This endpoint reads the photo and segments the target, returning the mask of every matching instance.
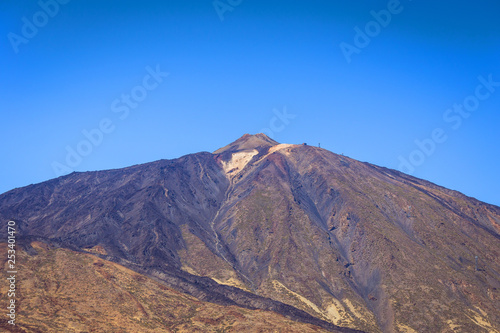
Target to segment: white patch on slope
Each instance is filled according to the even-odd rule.
[[[267,155],[266,156],[276,151],[278,151],[287,148],[291,148],[296,146],[298,145],[290,144],[277,144],[279,145],[272,146],[269,150]],[[289,153],[289,149],[281,153],[285,153],[287,156],[290,152]]]
[[[230,160],[226,162],[222,160],[222,165],[226,175],[234,175],[241,171],[250,161],[253,157],[258,154],[258,151],[255,149],[248,151],[237,152],[233,154]]]
[[[262,162],[267,157],[273,153],[276,152],[278,152],[285,155],[290,155],[290,150],[293,148],[298,146],[299,145],[291,144],[279,144],[271,147],[270,148],[266,155],[262,156],[256,163],[256,164]]]

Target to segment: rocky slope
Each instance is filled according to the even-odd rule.
[[[220,304],[275,311],[296,320],[334,331],[343,326],[368,332],[500,332],[499,298],[500,278],[500,208],[396,171],[361,162],[313,146],[280,144],[262,134],[247,135],[213,153],[204,152],[117,170],[75,173],[46,182],[10,191],[0,195],[0,220],[16,220],[20,229],[19,237],[37,236],[48,242],[113,261],[199,299]],[[479,258],[477,271],[474,260],[475,255]]]
[[[5,332],[179,332],[296,332],[329,332],[314,325],[299,323],[271,311],[251,310],[232,305],[224,306],[200,301],[193,297],[166,287],[157,281],[114,263],[96,257],[92,255],[54,247],[39,241],[32,241],[22,251],[18,251],[18,279],[21,283],[16,299],[19,304],[18,320],[15,327],[7,323],[5,319],[0,320],[0,331]],[[0,291],[4,296],[7,291],[7,285],[1,284]],[[1,308],[7,307],[4,297],[0,301]],[[7,250],[5,242],[1,247],[2,252]]]

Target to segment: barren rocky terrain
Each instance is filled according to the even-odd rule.
[[[27,245],[27,249],[17,253],[20,264],[18,279],[22,282],[16,297],[20,305],[19,318],[15,328],[8,324],[4,318],[0,321],[0,331],[5,332],[171,332],[295,332],[329,332],[316,326],[293,321],[272,311],[252,310],[236,306],[225,306],[200,301],[193,297],[166,287],[161,283],[110,261],[103,260],[92,255],[61,248],[55,248],[43,242],[34,241]],[[8,288],[3,284],[0,289],[3,296]],[[5,298],[1,299],[1,307],[6,308]],[[6,251],[6,244],[1,244],[2,251]]]

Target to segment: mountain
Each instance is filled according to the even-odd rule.
[[[306,145],[280,144],[263,134],[246,135],[213,153],[203,152],[116,170],[75,173],[42,183],[12,190],[0,195],[0,219],[17,221],[19,239],[26,239],[26,248],[34,241],[121,265],[166,287],[221,306],[273,311],[290,319],[330,331],[399,332],[500,332],[500,208],[397,171],[362,162],[315,147]],[[1,239],[7,239],[6,230],[0,231]]]

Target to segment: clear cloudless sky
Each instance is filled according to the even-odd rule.
[[[0,2],[0,108],[2,131],[0,151],[0,192],[55,178],[54,164],[66,165],[68,149],[87,153],[69,170],[82,171],[119,168],[160,159],[169,159],[200,151],[213,151],[248,133],[266,132],[279,142],[312,144],[364,161],[395,169],[401,169],[400,157],[416,163],[411,174],[499,206],[500,87],[492,87],[488,97],[481,99],[467,118],[463,117],[460,124],[445,119],[447,110],[455,104],[473,103],[480,76],[500,82],[500,3],[496,0],[459,1],[403,0],[389,19],[381,14],[385,26],[373,23],[375,14],[392,6],[389,1],[303,0],[222,0],[215,3],[211,0],[128,1],[124,0],[66,0],[56,8],[52,0]],[[97,128],[103,119],[108,119],[113,129],[89,148],[83,133]],[[150,79],[146,98],[139,93],[148,69],[170,73],[157,85]],[[417,152],[416,140],[427,142],[439,127],[447,140],[427,146],[427,154]],[[141,100],[131,108],[121,101],[122,95],[132,93]],[[357,47],[347,62],[340,45]],[[295,117],[281,121],[276,115],[285,111]],[[355,36],[368,27],[369,40]],[[45,14],[41,6],[47,7],[51,15]],[[130,111],[125,118],[123,108]],[[489,90],[481,89],[482,97]]]

